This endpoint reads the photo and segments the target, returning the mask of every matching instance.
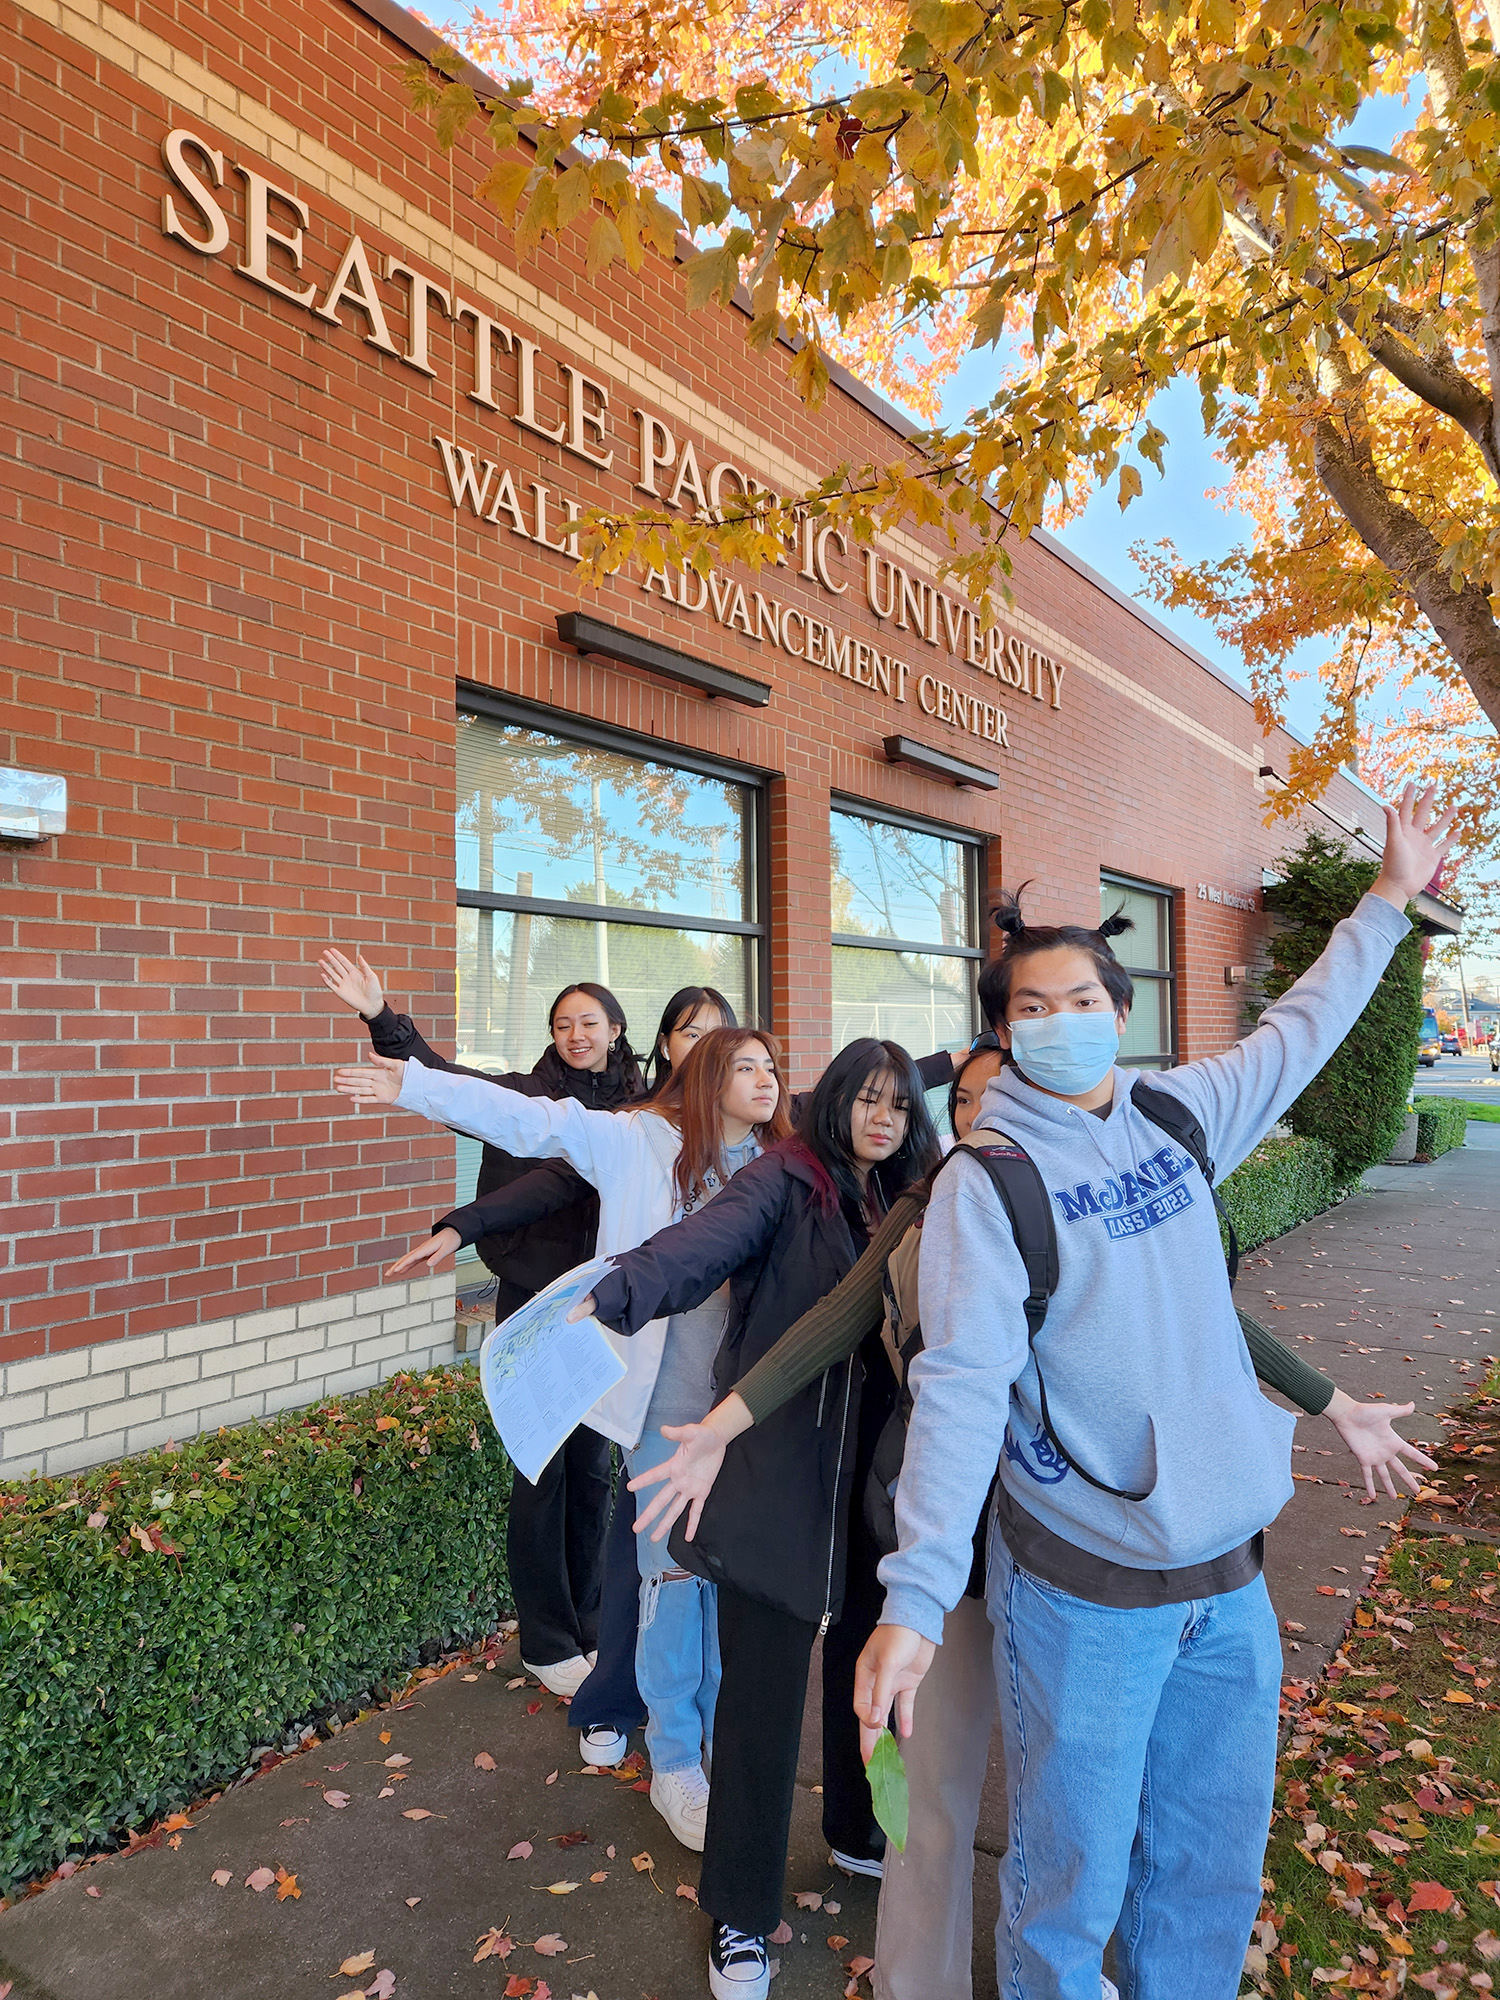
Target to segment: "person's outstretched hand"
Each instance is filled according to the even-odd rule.
[[[894,1625],[878,1625],[857,1661],[854,1685],[854,1708],[860,1724],[860,1752],[867,1765],[894,1703],[897,1733],[904,1738],[911,1734],[915,1694],[935,1657],[935,1645],[910,1628]]]
[[[1393,1405],[1357,1402],[1342,1391],[1337,1391],[1324,1413],[1360,1464],[1368,1496],[1377,1497],[1377,1480],[1391,1498],[1404,1498],[1392,1478],[1398,1479],[1414,1494],[1423,1483],[1406,1460],[1433,1472],[1437,1463],[1394,1430],[1394,1419],[1412,1415],[1415,1404]]]
[[[662,1427],[662,1435],[678,1445],[672,1458],[636,1476],[628,1484],[633,1493],[658,1484],[662,1489],[639,1515],[635,1524],[637,1534],[652,1529],[651,1540],[660,1544],[686,1508],[689,1515],[684,1539],[693,1540],[706,1502],[722,1466],[728,1443],[752,1424],[749,1409],[733,1391],[699,1423]]]
[[[1440,867],[1452,842],[1453,813],[1438,814],[1435,806],[1436,786],[1430,784],[1419,793],[1414,785],[1406,785],[1397,804],[1382,803],[1387,827],[1382,866],[1371,890],[1404,912],[1408,902],[1426,888]]]
[[[389,1280],[417,1273],[428,1275],[434,1272],[443,1259],[456,1254],[463,1241],[455,1230],[447,1227],[440,1229],[396,1260],[386,1270],[384,1275]]]
[[[367,1018],[379,1014],[384,1004],[383,988],[378,976],[358,952],[352,962],[336,948],[329,948],[318,959],[319,973],[326,988],[348,1007]]]
[[[369,1062],[334,1071],[333,1082],[334,1089],[352,1100],[356,1109],[394,1105],[399,1095],[406,1066],[405,1061],[373,1055]]]

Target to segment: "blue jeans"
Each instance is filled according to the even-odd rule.
[[[677,1568],[667,1542],[653,1543],[649,1532],[635,1536],[640,1579],[640,1613],[635,1662],[636,1682],[647,1711],[645,1739],[653,1771],[667,1773],[701,1766],[712,1747],[713,1723],[720,1676],[716,1586]],[[630,1477],[667,1461],[677,1448],[652,1427],[625,1457]],[[641,1510],[650,1503],[658,1489],[650,1488],[634,1496]]]
[[[1008,1790],[1009,1845],[1000,1865],[1001,1914],[997,1929],[997,1973],[1002,2000],[1098,2000],[1103,1951],[1115,1934],[1122,2000],[1234,2000],[1261,1894],[1261,1872],[1272,1803],[1281,1661],[1277,1627],[1263,1578],[1228,1594],[1151,1609],[1110,1609],[1078,1599],[1016,1567],[997,1531],[992,1536],[989,1601]]]

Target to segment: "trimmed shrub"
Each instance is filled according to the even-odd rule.
[[[1351,1185],[1365,1168],[1388,1157],[1401,1132],[1415,1070],[1421,1023],[1421,939],[1414,930],[1397,948],[1368,1005],[1334,1054],[1284,1115],[1295,1134],[1324,1140],[1333,1150],[1338,1174]],[[1270,941],[1274,973],[1265,981],[1268,998],[1277,999],[1321,954],[1336,923],[1350,914],[1377,877],[1377,864],[1351,859],[1341,844],[1313,832],[1299,850],[1278,863],[1285,879],[1265,891],[1265,905],[1287,923]]]
[[[1464,1100],[1429,1096],[1416,1100],[1418,1123],[1416,1156],[1422,1160],[1429,1160],[1466,1143],[1466,1128],[1471,1108]]]
[[[503,1529],[512,1476],[471,1367],[395,1377],[372,1392],[69,1477],[0,1485],[0,1892],[238,1775],[257,1748],[277,1746],[288,1724],[358,1700],[441,1646],[490,1631],[509,1607]]]
[[[1242,1253],[1290,1230],[1339,1202],[1348,1191],[1348,1182],[1340,1176],[1332,1148],[1320,1140],[1304,1137],[1266,1138],[1224,1181],[1218,1191],[1234,1225]]]

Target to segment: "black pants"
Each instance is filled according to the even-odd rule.
[[[550,1666],[596,1649],[605,1534],[611,1499],[610,1441],[581,1424],[543,1469],[535,1484],[515,1473],[507,1528],[507,1554],[511,1588],[519,1619],[521,1657],[529,1666]]]
[[[598,1630],[597,1664],[570,1704],[569,1722],[581,1730],[608,1726],[625,1733],[645,1723],[647,1714],[636,1684],[635,1657],[640,1605],[640,1578],[635,1529],[637,1498],[625,1485],[629,1475],[622,1467],[606,1541]]]
[[[722,1677],[717,1703],[705,1853],[699,1888],[699,1905],[716,1919],[756,1935],[769,1935],[781,1921],[790,1826],[810,1658],[818,1628],[722,1584],[717,1588]],[[854,1666],[877,1621],[884,1594],[875,1575],[875,1552],[859,1521],[853,1522],[844,1611],[825,1636],[823,1654],[823,1833],[831,1845],[856,1855],[879,1856],[885,1842],[874,1820],[852,1704]]]

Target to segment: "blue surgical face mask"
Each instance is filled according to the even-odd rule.
[[[1029,1081],[1050,1092],[1069,1097],[1086,1094],[1103,1081],[1113,1066],[1119,1049],[1119,1036],[1114,1016],[1101,1012],[1059,1012],[1042,1018],[1017,1020],[1009,1024],[1014,1061]]]

